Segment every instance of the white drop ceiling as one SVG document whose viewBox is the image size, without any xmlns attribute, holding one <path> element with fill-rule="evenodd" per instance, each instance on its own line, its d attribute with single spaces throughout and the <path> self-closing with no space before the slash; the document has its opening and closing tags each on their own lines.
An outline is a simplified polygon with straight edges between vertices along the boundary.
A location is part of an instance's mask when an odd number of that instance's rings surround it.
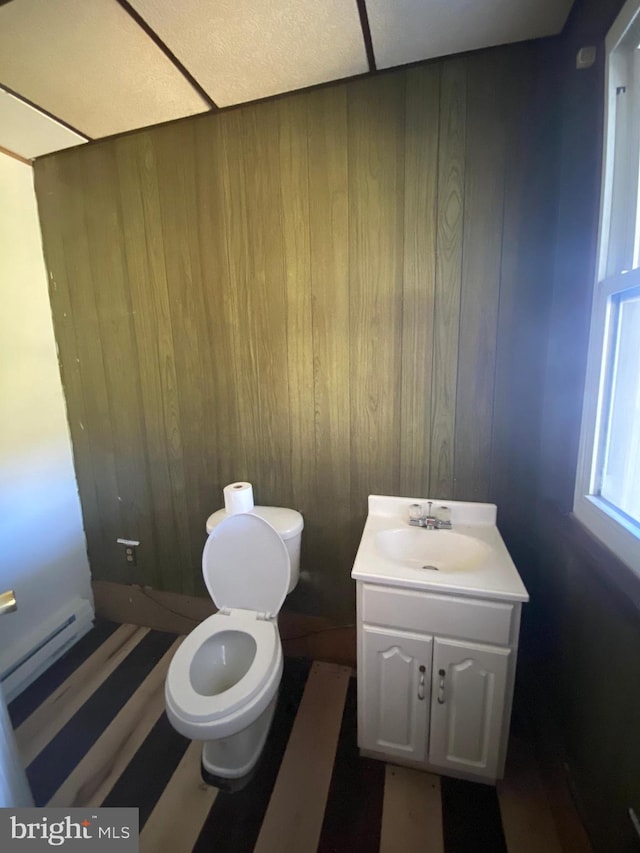
<svg viewBox="0 0 640 853">
<path fill-rule="evenodd" d="M 0 89 L 0 146 L 25 158 L 32 159 L 46 151 L 57 151 L 83 143 L 85 138 L 70 130 L 23 101 L 5 92 Z"/>
<path fill-rule="evenodd" d="M 353 0 L 233 0 L 207 2 L 200 0 L 183 0 L 179 4 L 160 0 L 132 0 L 132 5 L 198 81 L 218 106 L 229 106 L 367 72 L 368 65 L 357 3 Z"/>
<path fill-rule="evenodd" d="M 230 106 L 398 65 L 479 48 L 557 34 L 562 28 L 574 0 L 313 0 L 110 0 L 0 0 L 0 84 L 24 102 L 0 91 L 0 145 L 28 159 L 78 143 L 219 108 Z"/>
<path fill-rule="evenodd" d="M 380 69 L 425 59 L 556 34 L 562 29 L 573 0 L 366 0 L 376 62 Z"/>
</svg>

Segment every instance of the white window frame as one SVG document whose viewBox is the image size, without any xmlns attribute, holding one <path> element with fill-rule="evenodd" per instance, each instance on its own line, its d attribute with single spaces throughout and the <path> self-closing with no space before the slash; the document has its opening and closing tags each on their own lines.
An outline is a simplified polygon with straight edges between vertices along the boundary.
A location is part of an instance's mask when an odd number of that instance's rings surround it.
<svg viewBox="0 0 640 853">
<path fill-rule="evenodd" d="M 613 157 L 616 121 L 620 121 L 620 113 L 616 114 L 616 88 L 625 81 L 620 77 L 621 71 L 613 52 L 633 25 L 640 21 L 640 0 L 627 0 L 606 38 L 604 150 L 596 280 L 594 290 L 583 410 L 574 501 L 574 515 L 614 553 L 640 577 L 640 538 L 637 527 L 623 514 L 598 496 L 596 461 L 598 450 L 596 443 L 600 434 L 599 405 L 606 378 L 606 360 L 610 297 L 614 294 L 640 286 L 640 269 L 612 274 L 611 254 L 619 257 L 620 247 L 615 245 L 615 235 L 611 235 L 614 178 Z M 633 144 L 634 153 L 629 156 L 631 174 L 616 175 L 617 186 L 625 185 L 629 197 L 622 202 L 626 207 L 637 204 L 638 194 L 637 182 L 640 147 Z M 622 119 L 631 122 L 631 133 L 640 141 L 640 110 Z M 619 210 L 620 204 L 618 195 L 616 205 Z M 639 252 L 635 245 L 634 254 Z"/>
</svg>

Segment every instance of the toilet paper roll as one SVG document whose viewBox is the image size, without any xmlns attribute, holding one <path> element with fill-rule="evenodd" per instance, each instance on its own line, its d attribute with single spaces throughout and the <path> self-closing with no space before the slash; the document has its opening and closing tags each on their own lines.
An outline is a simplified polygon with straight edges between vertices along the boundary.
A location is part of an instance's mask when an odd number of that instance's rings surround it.
<svg viewBox="0 0 640 853">
<path fill-rule="evenodd" d="M 245 512 L 249 512 L 254 508 L 253 489 L 251 483 L 245 482 L 236 482 L 225 486 L 223 490 L 225 507 L 228 514 L 233 514 Z"/>
</svg>

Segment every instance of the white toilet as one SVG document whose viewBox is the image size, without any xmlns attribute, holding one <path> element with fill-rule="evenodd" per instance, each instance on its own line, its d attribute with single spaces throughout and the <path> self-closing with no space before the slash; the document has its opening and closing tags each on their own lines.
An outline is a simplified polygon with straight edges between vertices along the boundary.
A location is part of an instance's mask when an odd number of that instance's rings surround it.
<svg viewBox="0 0 640 853">
<path fill-rule="evenodd" d="M 187 636 L 171 661 L 165 685 L 167 717 L 177 731 L 193 740 L 203 741 L 203 766 L 210 775 L 231 779 L 242 777 L 254 767 L 263 749 L 274 713 L 283 664 L 277 616 L 284 599 L 298 581 L 302 516 L 293 510 L 275 507 L 254 507 L 251 512 L 229 515 L 222 509 L 207 520 L 208 539 L 203 552 L 203 574 L 206 586 L 218 610 Z"/>
</svg>

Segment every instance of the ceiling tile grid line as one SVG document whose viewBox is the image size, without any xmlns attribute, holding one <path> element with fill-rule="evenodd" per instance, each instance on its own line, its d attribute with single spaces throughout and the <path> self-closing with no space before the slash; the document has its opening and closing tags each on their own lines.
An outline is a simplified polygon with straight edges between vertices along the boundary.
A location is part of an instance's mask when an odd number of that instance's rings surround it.
<svg viewBox="0 0 640 853">
<path fill-rule="evenodd" d="M 198 81 L 218 106 L 223 107 L 252 101 L 368 72 L 369 68 L 356 0 L 324 0 L 320 3 L 315 0 L 218 0 L 214 3 L 205 3 L 200 0 L 183 0 L 179 5 L 166 0 L 129 0 L 131 4 Z"/>
<path fill-rule="evenodd" d="M 89 141 L 91 137 L 69 123 L 59 116 L 55 115 L 27 98 L 21 94 L 13 90 L 0 79 L 0 91 L 4 92 L 15 99 L 20 101 L 27 107 L 37 111 L 44 116 L 69 130 L 72 133 L 82 137 L 85 141 Z"/>
<path fill-rule="evenodd" d="M 175 55 L 130 3 L 126 0 L 115 0 L 124 9 L 141 28 L 157 45 L 180 72 L 191 84 L 196 89 L 203 99 L 207 101 L 212 109 L 218 109 L 216 104 L 202 87 L 198 81 Z"/>
<path fill-rule="evenodd" d="M 29 161 L 44 154 L 83 144 L 88 139 L 72 129 L 44 113 L 15 95 L 0 88 L 0 146 L 8 151 Z"/>
<path fill-rule="evenodd" d="M 366 53 L 370 71 L 373 72 L 377 70 L 377 68 L 367 11 L 366 0 L 356 0 L 358 9 Z"/>
<path fill-rule="evenodd" d="M 0 7 L 0 79 L 14 91 L 91 137 L 100 137 L 207 111 L 210 106 L 126 11 L 114 0 L 52 0 L 44 3 L 40 0 L 14 0 Z"/>
</svg>

